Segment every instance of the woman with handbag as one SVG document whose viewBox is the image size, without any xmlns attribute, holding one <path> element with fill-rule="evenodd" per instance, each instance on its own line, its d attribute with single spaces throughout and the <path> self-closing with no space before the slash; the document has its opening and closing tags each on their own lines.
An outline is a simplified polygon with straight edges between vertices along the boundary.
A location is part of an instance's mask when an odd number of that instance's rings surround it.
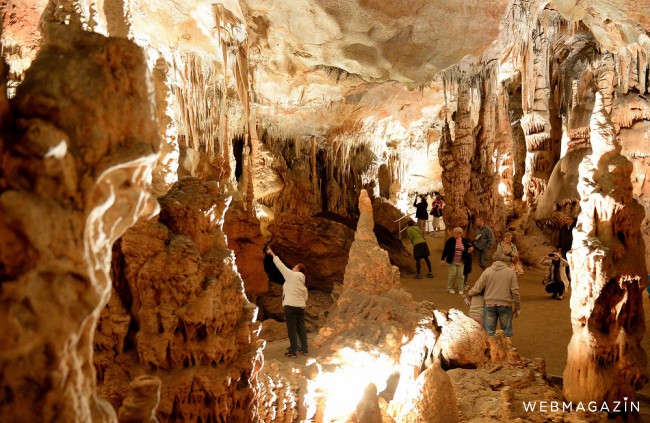
<svg viewBox="0 0 650 423">
<path fill-rule="evenodd" d="M 517 275 L 523 274 L 523 267 L 519 259 L 519 254 L 516 245 L 512 241 L 513 236 L 511 232 L 507 232 L 503 234 L 503 239 L 497 246 L 496 252 L 502 253 L 505 257 L 504 263 L 509 266 L 514 270 Z"/>
</svg>

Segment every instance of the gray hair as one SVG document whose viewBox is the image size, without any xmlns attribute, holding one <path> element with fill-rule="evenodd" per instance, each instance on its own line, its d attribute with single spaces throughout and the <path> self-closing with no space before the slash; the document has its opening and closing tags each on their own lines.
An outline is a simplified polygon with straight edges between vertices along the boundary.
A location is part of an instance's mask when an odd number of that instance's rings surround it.
<svg viewBox="0 0 650 423">
<path fill-rule="evenodd" d="M 453 228 L 452 232 L 454 235 L 459 234 L 462 236 L 464 231 L 463 230 L 463 229 L 459 227 L 454 227 L 456 228 Z"/>
<path fill-rule="evenodd" d="M 506 255 L 500 252 L 495 252 L 497 253 L 494 253 L 492 258 L 494 262 L 495 261 L 502 261 L 502 262 L 506 260 Z"/>
</svg>

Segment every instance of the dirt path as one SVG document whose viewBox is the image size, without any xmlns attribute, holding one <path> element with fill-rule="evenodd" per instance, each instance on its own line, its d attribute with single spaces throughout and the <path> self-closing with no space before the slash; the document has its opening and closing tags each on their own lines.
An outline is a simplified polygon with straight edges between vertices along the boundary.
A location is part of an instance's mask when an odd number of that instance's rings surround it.
<svg viewBox="0 0 650 423">
<path fill-rule="evenodd" d="M 542 357 L 546 360 L 548 374 L 562 377 L 567 357 L 567 347 L 572 334 L 570 321 L 569 290 L 562 301 L 553 300 L 546 292 L 541 282 L 545 274 L 543 270 L 527 269 L 524 275 L 518 278 L 522 303 L 522 315 L 513 322 L 513 344 L 518 350 L 521 356 L 529 358 Z M 402 275 L 401 279 L 404 289 L 413 294 L 417 300 L 430 300 L 440 309 L 456 308 L 466 313 L 469 309 L 464 303 L 460 294 L 447 294 L 447 267 L 439 263 L 445 239 L 426 236 L 430 248 L 434 278 L 415 279 L 413 275 Z M 469 278 L 470 288 L 480 275 L 480 267 L 475 263 Z M 650 352 L 650 340 L 647 333 L 642 344 L 648 354 Z M 644 294 L 644 309 L 649 310 L 650 300 Z M 646 327 L 650 328 L 650 313 L 645 314 Z M 650 396 L 650 387 L 646 386 L 641 392 Z M 410 251 L 412 246 L 405 244 Z"/>
</svg>

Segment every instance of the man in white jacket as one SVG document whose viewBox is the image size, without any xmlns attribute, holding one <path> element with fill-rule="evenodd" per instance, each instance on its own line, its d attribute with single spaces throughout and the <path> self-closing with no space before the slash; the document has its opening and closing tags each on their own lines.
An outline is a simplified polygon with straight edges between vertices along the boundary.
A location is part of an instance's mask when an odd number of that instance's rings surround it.
<svg viewBox="0 0 650 423">
<path fill-rule="evenodd" d="M 284 277 L 282 304 L 285 312 L 285 317 L 290 343 L 290 347 L 286 354 L 287 357 L 296 358 L 298 350 L 304 355 L 309 355 L 306 330 L 305 325 L 305 309 L 308 296 L 308 291 L 305 283 L 306 279 L 304 273 L 306 269 L 302 263 L 298 263 L 291 269 L 285 266 L 277 255 L 276 255 L 269 246 L 267 253 L 273 256 L 273 262 Z"/>
<path fill-rule="evenodd" d="M 514 317 L 519 317 L 521 304 L 519 289 L 515 272 L 508 266 L 504 263 L 505 257 L 503 253 L 496 252 L 493 256 L 493 264 L 483 272 L 473 287 L 468 292 L 465 300 L 469 305 L 470 297 L 483 293 L 484 299 L 484 328 L 489 336 L 493 336 L 496 330 L 497 322 L 497 317 L 506 337 L 513 337 L 512 323 L 513 315 L 513 303 L 514 305 Z"/>
</svg>

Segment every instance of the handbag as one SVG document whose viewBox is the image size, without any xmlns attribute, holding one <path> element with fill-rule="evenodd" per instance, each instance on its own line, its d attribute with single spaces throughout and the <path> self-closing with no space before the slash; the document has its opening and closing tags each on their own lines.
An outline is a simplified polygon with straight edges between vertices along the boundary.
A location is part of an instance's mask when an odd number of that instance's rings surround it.
<svg viewBox="0 0 650 423">
<path fill-rule="evenodd" d="M 516 259 L 518 260 L 513 260 L 510 267 L 515 271 L 515 274 L 519 276 L 524 274 L 524 271 L 523 266 L 520 260 Z"/>
</svg>

